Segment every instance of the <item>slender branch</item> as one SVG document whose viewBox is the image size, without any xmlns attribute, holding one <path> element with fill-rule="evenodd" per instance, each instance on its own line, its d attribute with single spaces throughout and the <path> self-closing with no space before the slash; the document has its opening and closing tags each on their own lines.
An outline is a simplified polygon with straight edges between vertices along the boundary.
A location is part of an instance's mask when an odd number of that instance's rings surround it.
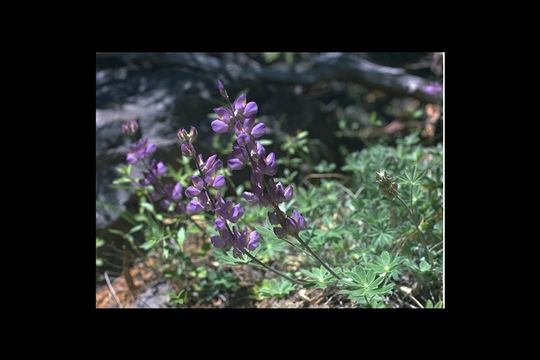
<svg viewBox="0 0 540 360">
<path fill-rule="evenodd" d="M 282 69 L 278 66 L 261 66 L 255 61 L 248 61 L 240 63 L 224 62 L 212 56 L 201 53 L 188 53 L 160 54 L 146 53 L 119 57 L 127 64 L 132 63 L 150 65 L 156 67 L 172 68 L 181 67 L 203 72 L 213 77 L 219 74 L 227 73 L 229 78 L 235 81 L 254 81 L 288 85 L 296 85 L 311 86 L 318 83 L 332 81 L 340 81 L 361 84 L 373 89 L 379 89 L 400 96 L 409 96 L 430 103 L 442 102 L 442 94 L 431 94 L 424 89 L 431 81 L 408 73 L 402 68 L 383 66 L 370 61 L 360 54 L 350 53 L 326 53 L 318 56 L 305 64 L 304 68 Z M 98 87 L 109 85 L 107 81 L 100 81 Z M 98 54 L 101 59 L 112 55 L 106 54 Z M 147 69 L 141 65 L 141 69 Z M 114 55 L 116 59 L 119 55 Z"/>
<path fill-rule="evenodd" d="M 247 251 L 243 252 L 251 259 L 261 266 L 274 273 L 286 279 L 299 285 L 305 285 L 305 283 L 301 282 L 290 277 L 271 267 L 265 264 Z"/>
<path fill-rule="evenodd" d="M 416 216 L 415 216 L 410 208 L 399 195 L 396 195 L 396 197 L 400 202 L 407 210 L 410 216 L 411 220 L 415 226 L 419 234 L 419 237 L 421 241 L 425 248 L 429 258 L 432 264 L 434 264 L 434 260 L 432 255 L 426 242 L 425 241 L 424 237 L 419 225 L 420 225 L 418 220 Z"/>
<path fill-rule="evenodd" d="M 323 260 L 318 257 L 316 253 L 312 251 L 312 249 L 300 238 L 298 234 L 293 235 L 293 237 L 295 237 L 309 253 L 323 265 L 332 275 L 338 279 L 342 279 L 323 261 Z"/>
<path fill-rule="evenodd" d="M 119 308 L 123 308 L 123 307 L 120 302 L 110 281 L 107 271 L 105 271 L 104 274 L 108 288 Z"/>
</svg>

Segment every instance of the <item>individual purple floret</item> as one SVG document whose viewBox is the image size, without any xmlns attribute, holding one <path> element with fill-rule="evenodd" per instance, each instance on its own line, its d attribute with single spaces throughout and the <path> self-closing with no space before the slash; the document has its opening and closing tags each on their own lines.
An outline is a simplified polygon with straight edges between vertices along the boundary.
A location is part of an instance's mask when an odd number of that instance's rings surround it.
<svg viewBox="0 0 540 360">
<path fill-rule="evenodd" d="M 233 247 L 233 255 L 236 257 L 240 257 L 245 250 L 243 249 L 254 250 L 259 246 L 260 236 L 256 231 L 248 232 L 248 229 L 238 230 L 235 225 L 233 228 L 233 233 L 234 235 L 232 239 Z"/>
<path fill-rule="evenodd" d="M 143 175 L 144 177 L 138 182 L 143 186 L 147 186 L 151 184 L 154 184 L 158 178 L 163 176 L 166 174 L 167 168 L 164 164 L 163 162 L 157 162 L 153 159 L 152 165 L 150 171 L 143 171 Z"/>
<path fill-rule="evenodd" d="M 218 79 L 216 82 L 216 84 L 221 95 L 223 97 L 226 99 L 229 99 L 229 97 L 226 90 L 225 89 L 223 83 Z"/>
<path fill-rule="evenodd" d="M 216 213 L 225 219 L 231 222 L 235 223 L 241 218 L 244 213 L 243 207 L 239 204 L 235 204 L 233 201 L 220 199 L 216 206 Z"/>
<path fill-rule="evenodd" d="M 135 164 L 140 160 L 144 159 L 148 157 L 156 151 L 156 145 L 149 143 L 147 138 L 141 138 L 140 140 L 130 146 L 127 156 L 127 161 L 131 164 Z"/>
</svg>

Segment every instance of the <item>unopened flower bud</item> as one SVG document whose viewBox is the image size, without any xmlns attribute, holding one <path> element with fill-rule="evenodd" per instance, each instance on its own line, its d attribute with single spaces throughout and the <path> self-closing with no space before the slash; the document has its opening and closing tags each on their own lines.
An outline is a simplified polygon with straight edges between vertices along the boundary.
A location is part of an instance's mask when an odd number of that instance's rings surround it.
<svg viewBox="0 0 540 360">
<path fill-rule="evenodd" d="M 194 148 L 192 144 L 189 142 L 185 142 L 181 144 L 181 151 L 184 156 L 192 156 L 194 152 Z"/>
<path fill-rule="evenodd" d="M 380 191 L 386 196 L 391 199 L 392 199 L 398 195 L 397 188 L 397 184 L 392 178 L 386 171 L 383 170 L 376 173 L 376 181 L 378 182 Z"/>
<path fill-rule="evenodd" d="M 137 119 L 133 119 L 125 122 L 122 125 L 122 131 L 124 134 L 131 135 L 135 134 L 139 127 L 138 124 Z"/>
<path fill-rule="evenodd" d="M 221 96 L 226 99 L 227 99 L 228 101 L 229 97 L 226 91 L 222 82 L 218 79 L 216 83 Z"/>
<path fill-rule="evenodd" d="M 197 129 L 193 126 L 191 126 L 189 134 L 188 133 L 189 139 L 192 143 L 193 142 L 195 141 L 198 135 L 198 133 Z"/>
<path fill-rule="evenodd" d="M 187 132 L 184 128 L 181 128 L 177 133 L 178 138 L 183 142 L 188 141 L 189 137 L 188 133 Z"/>
</svg>

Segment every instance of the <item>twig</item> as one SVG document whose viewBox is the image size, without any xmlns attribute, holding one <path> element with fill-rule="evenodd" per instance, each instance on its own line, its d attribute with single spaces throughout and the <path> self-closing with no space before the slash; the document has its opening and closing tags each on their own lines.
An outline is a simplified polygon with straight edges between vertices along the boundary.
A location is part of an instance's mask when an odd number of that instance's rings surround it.
<svg viewBox="0 0 540 360">
<path fill-rule="evenodd" d="M 420 228 L 420 223 L 418 219 L 414 214 L 410 208 L 405 202 L 399 195 L 396 195 L 396 199 L 401 202 L 401 203 L 407 210 L 410 216 L 411 220 L 415 226 L 419 234 L 419 238 L 424 246 L 431 263 L 434 264 L 434 260 L 433 257 L 425 240 L 422 232 Z"/>
<path fill-rule="evenodd" d="M 321 258 L 303 241 L 298 234 L 294 234 L 296 235 L 291 235 L 296 239 L 297 239 L 306 250 L 317 260 L 327 269 L 333 276 L 339 280 L 340 278 Z"/>
<path fill-rule="evenodd" d="M 351 197 L 354 199 L 356 199 L 364 189 L 363 187 L 358 188 L 358 190 L 353 195 L 352 191 L 340 183 L 336 181 L 336 185 L 342 189 L 344 191 Z"/>
<path fill-rule="evenodd" d="M 268 270 L 290 281 L 302 286 L 306 284 L 306 283 L 302 281 L 296 280 L 290 277 L 271 267 L 265 264 L 247 251 L 245 251 L 245 254 L 259 265 Z"/>
<path fill-rule="evenodd" d="M 153 308 L 146 303 L 146 302 L 141 299 L 137 300 L 139 301 L 144 305 L 149 308 Z"/>
<path fill-rule="evenodd" d="M 278 84 L 311 86 L 316 84 L 335 80 L 361 84 L 370 88 L 379 89 L 400 96 L 410 96 L 426 102 L 433 103 L 442 102 L 442 94 L 432 94 L 424 90 L 431 83 L 429 80 L 407 73 L 405 69 L 379 65 L 368 60 L 359 54 L 349 53 L 325 53 L 314 59 L 303 69 L 283 70 L 276 66 L 260 66 L 257 62 L 233 63 L 225 64 L 216 58 L 202 53 L 188 53 L 160 54 L 146 53 L 137 55 L 130 55 L 122 60 L 126 63 L 135 62 L 141 64 L 145 63 L 155 67 L 183 67 L 204 72 L 213 77 L 222 73 L 228 73 L 230 78 L 235 80 L 272 82 Z M 111 55 L 101 54 L 101 59 Z M 108 84 L 104 82 L 99 84 L 100 87 Z"/>
<path fill-rule="evenodd" d="M 123 307 L 120 302 L 110 281 L 107 271 L 105 271 L 104 274 L 108 288 L 113 297 L 119 308 L 123 308 Z"/>
<path fill-rule="evenodd" d="M 420 308 L 424 308 L 424 306 L 411 294 L 413 293 L 409 294 L 409 296 Z"/>
</svg>

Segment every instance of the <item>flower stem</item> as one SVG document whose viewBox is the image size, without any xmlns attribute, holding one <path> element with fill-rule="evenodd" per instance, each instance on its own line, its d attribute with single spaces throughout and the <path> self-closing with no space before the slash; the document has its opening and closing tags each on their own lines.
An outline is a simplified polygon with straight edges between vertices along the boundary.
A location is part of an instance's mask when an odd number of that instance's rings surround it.
<svg viewBox="0 0 540 360">
<path fill-rule="evenodd" d="M 399 195 L 396 195 L 396 197 L 400 202 L 407 210 L 410 216 L 411 221 L 412 221 L 416 228 L 419 234 L 419 237 L 421 241 L 425 248 L 431 263 L 434 264 L 434 260 L 432 255 L 426 242 L 425 241 L 423 234 L 420 228 L 420 224 L 416 216 L 415 216 L 410 208 L 405 202 Z"/>
<path fill-rule="evenodd" d="M 298 234 L 294 234 L 296 235 L 293 235 L 302 245 L 306 250 L 328 270 L 332 275 L 338 279 L 342 279 L 323 261 L 323 260 L 319 258 L 315 252 L 300 238 Z"/>
<path fill-rule="evenodd" d="M 299 285 L 305 285 L 305 283 L 294 279 L 269 266 L 265 264 L 247 251 L 243 252 L 251 259 L 261 266 L 274 273 L 290 281 Z"/>
</svg>

